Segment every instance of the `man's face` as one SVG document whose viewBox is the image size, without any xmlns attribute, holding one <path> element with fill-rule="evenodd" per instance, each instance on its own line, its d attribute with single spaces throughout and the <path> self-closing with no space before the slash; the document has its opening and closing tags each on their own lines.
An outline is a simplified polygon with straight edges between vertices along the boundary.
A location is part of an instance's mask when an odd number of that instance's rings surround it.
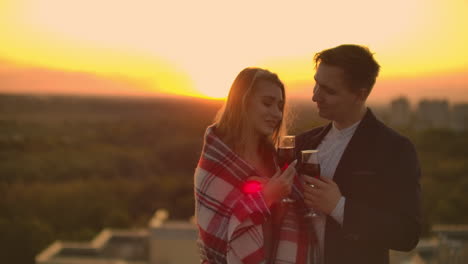
<svg viewBox="0 0 468 264">
<path fill-rule="evenodd" d="M 317 69 L 317 71 L 314 77 L 316 82 L 314 89 L 312 100 L 316 103 L 321 117 L 326 119 L 338 122 L 343 122 L 360 110 L 364 102 L 357 94 L 351 92 L 349 86 L 346 82 L 344 71 L 338 67 L 320 63 Z"/>
</svg>

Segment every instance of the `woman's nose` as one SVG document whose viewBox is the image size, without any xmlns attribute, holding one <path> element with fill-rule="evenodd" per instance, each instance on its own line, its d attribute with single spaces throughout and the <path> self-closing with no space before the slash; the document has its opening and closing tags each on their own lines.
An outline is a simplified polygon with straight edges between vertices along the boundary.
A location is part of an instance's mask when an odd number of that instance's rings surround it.
<svg viewBox="0 0 468 264">
<path fill-rule="evenodd" d="M 281 119 L 282 117 L 282 111 L 281 109 L 277 107 L 273 107 L 272 113 L 273 117 L 275 117 L 277 119 Z"/>
</svg>

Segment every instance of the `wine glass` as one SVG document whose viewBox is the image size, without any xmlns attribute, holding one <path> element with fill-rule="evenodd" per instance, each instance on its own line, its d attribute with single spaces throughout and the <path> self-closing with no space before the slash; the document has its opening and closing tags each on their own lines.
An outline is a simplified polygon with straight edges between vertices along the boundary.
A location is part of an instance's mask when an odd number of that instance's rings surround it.
<svg viewBox="0 0 468 264">
<path fill-rule="evenodd" d="M 318 150 L 303 150 L 302 152 L 301 150 L 302 161 L 301 174 L 304 174 L 315 178 L 319 178 L 320 176 L 320 166 L 318 158 Z M 311 208 L 305 216 L 306 217 L 312 217 L 310 218 L 316 217 L 319 215 L 316 211 Z M 314 185 L 310 184 L 309 187 L 314 187 Z"/>
<path fill-rule="evenodd" d="M 294 161 L 295 157 L 295 136 L 293 135 L 288 135 L 286 136 L 281 136 L 279 142 L 277 153 L 278 157 L 278 163 L 281 169 L 281 171 L 283 171 L 288 168 L 289 164 Z M 296 200 L 289 198 L 291 197 L 287 197 L 282 199 L 283 204 L 284 203 L 294 203 L 295 201 Z"/>
</svg>

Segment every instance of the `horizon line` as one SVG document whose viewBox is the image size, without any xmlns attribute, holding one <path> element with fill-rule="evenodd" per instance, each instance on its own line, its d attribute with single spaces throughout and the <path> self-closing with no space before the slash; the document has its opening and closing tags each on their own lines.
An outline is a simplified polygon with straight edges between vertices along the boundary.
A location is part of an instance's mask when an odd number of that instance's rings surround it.
<svg viewBox="0 0 468 264">
<path fill-rule="evenodd" d="M 0 97 L 6 96 L 31 97 L 66 97 L 85 98 L 108 99 L 133 99 L 140 100 L 163 99 L 179 99 L 190 100 L 188 99 L 196 100 L 209 101 L 223 103 L 225 102 L 227 98 L 213 98 L 201 96 L 173 94 L 163 94 L 165 93 L 143 95 L 139 94 L 105 94 L 81 93 L 83 94 L 75 93 L 70 93 L 26 92 L 8 92 L 0 91 Z M 366 102 L 369 106 L 376 105 L 390 104 L 393 101 L 403 98 L 409 101 L 411 105 L 420 103 L 424 101 L 446 101 L 448 104 L 453 105 L 468 104 L 468 101 L 452 101 L 446 98 L 440 97 L 435 98 L 433 97 L 422 98 L 416 101 L 418 103 L 412 103 L 412 100 L 408 97 L 403 95 L 393 97 L 384 102 L 381 100 L 371 100 Z M 309 102 L 313 105 L 315 104 L 308 98 L 302 98 L 299 96 L 291 96 L 290 101 L 297 103 L 304 103 Z"/>
</svg>

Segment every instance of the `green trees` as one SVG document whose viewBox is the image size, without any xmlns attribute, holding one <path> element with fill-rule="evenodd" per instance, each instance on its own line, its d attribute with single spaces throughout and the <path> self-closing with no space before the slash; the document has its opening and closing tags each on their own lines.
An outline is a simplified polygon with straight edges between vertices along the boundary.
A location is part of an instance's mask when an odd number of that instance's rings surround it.
<svg viewBox="0 0 468 264">
<path fill-rule="evenodd" d="M 408 132 L 408 134 L 415 143 L 420 159 L 422 170 L 422 179 L 421 179 L 423 199 L 423 210 L 425 218 L 425 231 L 428 232 L 431 225 L 436 224 L 468 224 L 468 200 L 466 195 L 468 192 L 468 131 L 458 132 L 447 130 L 426 130 L 428 131 Z"/>
<path fill-rule="evenodd" d="M 145 227 L 154 211 L 159 208 L 169 208 L 172 218 L 187 219 L 193 215 L 193 173 L 199 158 L 205 127 L 211 123 L 216 112 L 221 106 L 221 102 L 192 99 L 181 100 L 169 99 L 133 100 L 111 99 L 52 97 L 46 100 L 30 98 L 0 96 L 0 202 L 0 258 L 6 263 L 33 263 L 35 255 L 55 240 L 90 240 L 104 227 L 117 228 Z M 429 234 L 430 225 L 440 223 L 449 224 L 468 223 L 468 132 L 459 133 L 447 130 L 401 131 L 415 143 L 421 162 L 425 235 Z M 297 109 L 292 133 L 298 133 L 325 121 L 316 119 L 309 103 Z"/>
</svg>

